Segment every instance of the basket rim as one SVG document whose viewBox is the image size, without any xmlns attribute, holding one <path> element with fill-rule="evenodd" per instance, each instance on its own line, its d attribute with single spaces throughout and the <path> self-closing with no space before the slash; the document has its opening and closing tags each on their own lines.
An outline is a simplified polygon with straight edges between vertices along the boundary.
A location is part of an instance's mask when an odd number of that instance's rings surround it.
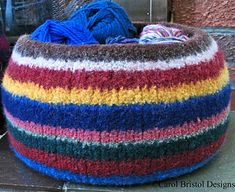
<svg viewBox="0 0 235 192">
<path fill-rule="evenodd" d="M 167 44 L 114 44 L 110 45 L 104 44 L 97 44 L 75 45 L 69 45 L 50 43 L 41 42 L 30 39 L 30 35 L 22 35 L 18 40 L 13 50 L 16 51 L 24 56 L 31 56 L 35 57 L 42 56 L 47 59 L 56 57 L 57 58 L 61 58 L 67 60 L 95 60 L 154 60 L 158 59 L 165 60 L 168 58 L 183 56 L 187 56 L 193 54 L 199 53 L 208 48 L 212 42 L 212 38 L 205 32 L 197 28 L 187 26 L 179 24 L 173 23 L 160 22 L 157 24 L 162 24 L 166 26 L 173 27 L 180 29 L 187 35 L 191 38 L 184 42 L 179 43 Z M 149 24 L 155 24 L 153 23 L 149 23 L 140 22 L 134 24 L 139 27 L 143 27 Z"/>
</svg>

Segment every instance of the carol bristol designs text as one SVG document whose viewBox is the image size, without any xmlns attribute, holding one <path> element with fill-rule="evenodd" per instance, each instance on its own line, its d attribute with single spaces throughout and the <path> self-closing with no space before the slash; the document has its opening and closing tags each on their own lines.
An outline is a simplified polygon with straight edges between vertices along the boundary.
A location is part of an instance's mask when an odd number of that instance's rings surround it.
<svg viewBox="0 0 235 192">
<path fill-rule="evenodd" d="M 182 181 L 166 182 L 162 182 L 158 183 L 159 187 L 163 188 L 166 187 L 174 187 L 191 188 L 223 188 L 221 189 L 234 188 L 235 190 L 235 180 L 234 182 L 216 181 L 209 181 L 211 180 L 203 181 L 197 181 L 195 182 L 187 180 L 189 181 L 180 180 Z"/>
</svg>

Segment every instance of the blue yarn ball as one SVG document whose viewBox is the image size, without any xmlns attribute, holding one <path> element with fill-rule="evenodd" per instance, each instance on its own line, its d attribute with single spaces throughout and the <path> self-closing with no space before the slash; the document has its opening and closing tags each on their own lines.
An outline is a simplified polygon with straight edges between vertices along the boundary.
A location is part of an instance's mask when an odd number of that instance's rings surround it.
<svg viewBox="0 0 235 192">
<path fill-rule="evenodd" d="M 98 43 L 93 36 L 92 33 L 79 23 L 72 21 L 64 21 L 62 22 L 54 20 L 47 20 L 45 23 L 40 26 L 32 33 L 31 38 L 33 40 L 35 40 L 43 42 L 48 42 L 62 44 L 72 45 L 93 44 L 98 44 Z"/>
<path fill-rule="evenodd" d="M 86 5 L 80 9 L 77 10 L 69 19 L 70 21 L 74 21 L 82 25 L 88 29 L 93 35 L 95 39 L 101 43 L 105 43 L 105 41 L 108 37 L 112 37 L 123 36 L 127 38 L 132 38 L 134 37 L 136 33 L 136 29 L 130 20 L 126 12 L 121 6 L 116 3 L 110 1 L 104 0 L 100 1 L 99 1 L 91 3 Z"/>
</svg>

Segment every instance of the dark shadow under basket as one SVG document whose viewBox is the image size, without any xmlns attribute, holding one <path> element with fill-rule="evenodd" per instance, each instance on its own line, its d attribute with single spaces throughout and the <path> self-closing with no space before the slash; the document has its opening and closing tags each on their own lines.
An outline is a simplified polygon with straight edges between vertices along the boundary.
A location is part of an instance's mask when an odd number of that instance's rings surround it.
<svg viewBox="0 0 235 192">
<path fill-rule="evenodd" d="M 223 54 L 213 39 L 207 34 L 197 29 L 175 24 L 164 24 L 182 29 L 190 38 L 187 42 L 164 45 L 142 45 L 138 44 L 118 45 L 93 45 L 69 46 L 32 41 L 28 35 L 20 37 L 16 44 L 3 81 L 3 88 L 2 92 L 5 115 L 8 123 L 9 139 L 12 149 L 18 158 L 30 167 L 58 179 L 80 183 L 104 185 L 129 185 L 145 183 L 166 179 L 188 173 L 202 166 L 212 159 L 224 141 L 228 120 L 230 96 L 230 88 L 227 68 L 224 63 Z M 144 24 L 139 24 L 140 29 Z"/>
</svg>

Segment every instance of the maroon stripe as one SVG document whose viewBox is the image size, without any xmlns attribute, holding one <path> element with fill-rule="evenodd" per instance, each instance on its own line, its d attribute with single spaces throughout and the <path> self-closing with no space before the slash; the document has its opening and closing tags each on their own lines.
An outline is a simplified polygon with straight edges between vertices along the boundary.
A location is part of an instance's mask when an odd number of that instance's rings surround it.
<svg viewBox="0 0 235 192">
<path fill-rule="evenodd" d="M 153 86 L 162 87 L 167 87 L 184 83 L 189 83 L 196 82 L 200 80 L 204 80 L 210 78 L 217 77 L 221 69 L 224 65 L 223 54 L 221 51 L 218 51 L 212 61 L 202 62 L 197 65 L 186 66 L 186 67 L 179 69 L 159 70 L 137 71 L 86 71 L 84 70 L 80 71 L 78 70 L 74 72 L 68 71 L 58 71 L 46 69 L 38 68 L 32 68 L 25 66 L 20 66 L 16 64 L 11 60 L 8 67 L 7 72 L 14 80 L 18 80 L 22 82 L 33 82 L 42 86 L 47 89 L 47 88 L 56 87 L 71 88 L 75 87 L 80 88 L 89 88 L 87 87 L 97 88 L 102 90 L 107 89 L 118 89 L 122 88 L 129 89 L 140 87 L 141 88 L 146 86 L 149 87 Z"/>
<path fill-rule="evenodd" d="M 224 140 L 225 136 L 221 136 L 218 140 L 204 147 L 198 148 L 192 151 L 183 152 L 176 155 L 161 157 L 163 158 L 153 159 L 130 160 L 126 161 L 94 161 L 82 159 L 77 159 L 67 156 L 60 155 L 56 154 L 51 154 L 41 150 L 35 149 L 30 148 L 25 146 L 21 143 L 13 138 L 8 132 L 11 145 L 21 154 L 24 156 L 47 166 L 52 167 L 59 169 L 71 171 L 75 173 L 92 175 L 97 176 L 125 175 L 132 175 L 130 174 L 139 175 L 144 175 L 152 173 L 152 172 L 166 170 L 181 167 L 191 166 L 191 165 L 202 161 L 210 156 L 216 152 Z"/>
</svg>

